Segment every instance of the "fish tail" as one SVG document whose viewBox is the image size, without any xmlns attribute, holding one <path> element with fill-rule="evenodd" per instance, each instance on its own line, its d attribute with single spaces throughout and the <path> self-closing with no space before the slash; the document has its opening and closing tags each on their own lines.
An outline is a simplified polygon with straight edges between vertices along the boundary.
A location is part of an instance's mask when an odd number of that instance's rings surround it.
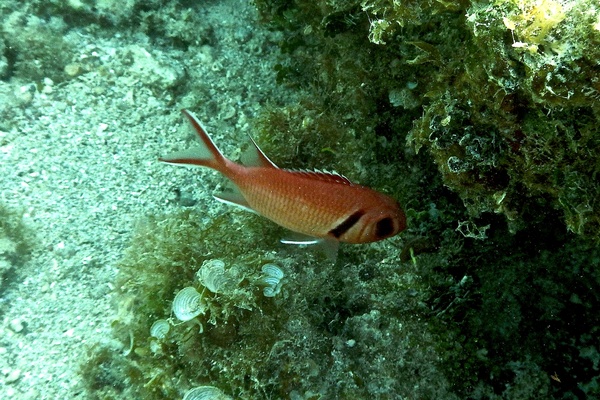
<svg viewBox="0 0 600 400">
<path fill-rule="evenodd" d="M 188 165 L 196 165 L 211 168 L 221 172 L 225 172 L 228 160 L 222 154 L 213 142 L 202 126 L 196 116 L 184 108 L 182 112 L 188 119 L 200 139 L 201 146 L 173 153 L 163 157 L 158 160 L 166 163 L 179 165 L 183 164 Z"/>
</svg>

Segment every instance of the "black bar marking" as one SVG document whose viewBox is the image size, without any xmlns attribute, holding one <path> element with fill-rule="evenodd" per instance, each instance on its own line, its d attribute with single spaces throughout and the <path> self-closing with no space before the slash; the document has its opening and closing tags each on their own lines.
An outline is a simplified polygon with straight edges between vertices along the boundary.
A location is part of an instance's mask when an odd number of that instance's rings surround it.
<svg viewBox="0 0 600 400">
<path fill-rule="evenodd" d="M 360 219 L 366 212 L 362 210 L 358 210 L 352 214 L 342 222 L 336 227 L 329 231 L 329 234 L 333 235 L 335 238 L 339 238 L 353 227 Z"/>
</svg>

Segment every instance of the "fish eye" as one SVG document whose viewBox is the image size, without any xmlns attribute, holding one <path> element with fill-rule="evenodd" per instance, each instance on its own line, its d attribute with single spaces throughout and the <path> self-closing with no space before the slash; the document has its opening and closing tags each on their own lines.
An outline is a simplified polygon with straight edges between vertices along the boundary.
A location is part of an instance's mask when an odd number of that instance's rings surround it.
<svg viewBox="0 0 600 400">
<path fill-rule="evenodd" d="M 380 220 L 376 223 L 375 232 L 375 236 L 378 238 L 382 238 L 386 237 L 390 235 L 394 232 L 394 224 L 393 220 L 389 217 L 387 217 Z"/>
</svg>

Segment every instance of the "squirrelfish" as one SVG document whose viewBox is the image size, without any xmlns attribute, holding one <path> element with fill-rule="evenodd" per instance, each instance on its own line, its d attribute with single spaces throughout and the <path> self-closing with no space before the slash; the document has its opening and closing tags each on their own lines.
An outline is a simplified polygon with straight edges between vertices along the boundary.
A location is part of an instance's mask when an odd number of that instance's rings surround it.
<svg viewBox="0 0 600 400">
<path fill-rule="evenodd" d="M 252 149 L 249 162 L 244 165 L 236 163 L 224 157 L 203 128 L 197 117 L 187 110 L 182 110 L 194 129 L 200 140 L 201 146 L 171 154 L 158 160 L 172 164 L 208 167 L 218 171 L 230 180 L 233 185 L 233 191 L 213 196 L 218 200 L 251 210 L 300 235 L 305 239 L 291 240 L 281 240 L 285 243 L 324 243 L 327 254 L 335 256 L 339 242 L 356 243 L 366 243 L 380 240 L 394 236 L 406 228 L 406 218 L 397 201 L 390 197 L 364 186 L 352 183 L 342 175 L 330 172 L 289 170 L 278 168 L 261 150 L 251 137 Z"/>
</svg>

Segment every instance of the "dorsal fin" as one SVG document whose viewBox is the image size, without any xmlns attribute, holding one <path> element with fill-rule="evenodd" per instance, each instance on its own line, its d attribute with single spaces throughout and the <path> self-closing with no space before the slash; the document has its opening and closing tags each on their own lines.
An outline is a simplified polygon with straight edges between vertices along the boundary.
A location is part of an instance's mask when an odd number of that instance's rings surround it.
<svg viewBox="0 0 600 400">
<path fill-rule="evenodd" d="M 251 136 L 248 136 L 252 144 L 246 152 L 242 156 L 242 163 L 246 166 L 253 167 L 257 167 L 278 168 L 262 151 L 258 146 Z"/>
<path fill-rule="evenodd" d="M 304 176 L 308 178 L 327 182 L 340 183 L 340 184 L 353 185 L 353 184 L 349 179 L 342 175 L 336 172 L 329 171 L 311 170 L 287 170 L 290 172 L 297 175 Z"/>
</svg>

